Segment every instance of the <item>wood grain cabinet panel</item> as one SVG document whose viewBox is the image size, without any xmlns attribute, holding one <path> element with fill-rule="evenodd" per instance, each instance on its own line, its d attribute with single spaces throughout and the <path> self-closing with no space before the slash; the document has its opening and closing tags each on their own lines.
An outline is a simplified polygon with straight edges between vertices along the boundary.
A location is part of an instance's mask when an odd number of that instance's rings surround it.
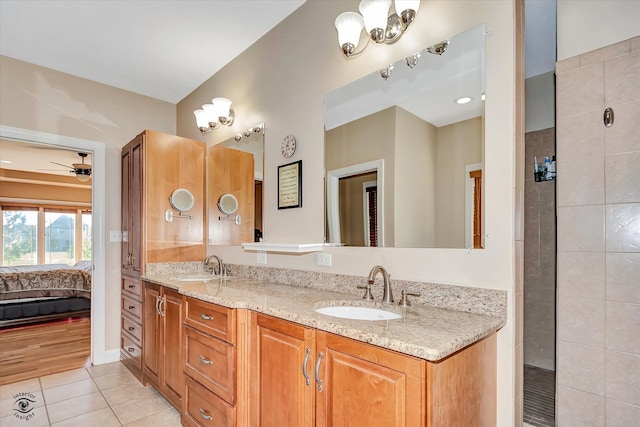
<svg viewBox="0 0 640 427">
<path fill-rule="evenodd" d="M 140 279 L 123 277 L 122 281 L 121 302 L 121 359 L 126 367 L 140 380 L 142 380 L 142 314 L 143 310 L 142 305 L 142 295 L 134 290 L 141 289 L 141 283 Z"/>
<path fill-rule="evenodd" d="M 182 418 L 183 425 L 188 426 L 193 426 L 232 427 L 236 426 L 235 408 L 201 385 L 190 377 L 186 377 L 185 408 Z"/>
<path fill-rule="evenodd" d="M 174 290 L 148 282 L 144 282 L 144 328 L 143 351 L 143 375 L 145 382 L 150 382 L 178 410 L 182 412 L 184 379 L 182 373 L 182 368 L 184 363 L 183 352 L 184 341 L 182 332 L 183 312 L 182 297 Z"/>
<path fill-rule="evenodd" d="M 236 334 L 235 330 L 236 326 L 236 310 L 204 302 L 190 298 L 187 298 L 185 302 L 186 306 L 185 310 L 186 314 L 185 323 L 193 328 L 232 344 L 235 344 Z"/>
</svg>

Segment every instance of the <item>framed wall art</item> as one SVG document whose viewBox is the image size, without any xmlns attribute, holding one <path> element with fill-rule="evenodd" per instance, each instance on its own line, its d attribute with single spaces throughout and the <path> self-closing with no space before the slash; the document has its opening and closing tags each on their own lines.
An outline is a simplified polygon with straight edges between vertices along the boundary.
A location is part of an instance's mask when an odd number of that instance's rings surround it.
<svg viewBox="0 0 640 427">
<path fill-rule="evenodd" d="M 278 167 L 278 209 L 298 208 L 302 206 L 302 161 L 300 160 L 295 162 L 279 166 Z"/>
</svg>

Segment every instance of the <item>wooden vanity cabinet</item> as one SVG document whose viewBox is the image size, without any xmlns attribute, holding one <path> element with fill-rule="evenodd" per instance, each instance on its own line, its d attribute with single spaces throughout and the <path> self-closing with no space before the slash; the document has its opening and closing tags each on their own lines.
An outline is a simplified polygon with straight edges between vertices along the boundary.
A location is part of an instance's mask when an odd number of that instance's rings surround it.
<svg viewBox="0 0 640 427">
<path fill-rule="evenodd" d="M 238 363 L 246 358 L 247 310 L 237 310 L 186 297 L 185 302 L 185 318 L 184 322 L 185 352 L 184 375 L 185 379 L 184 408 L 182 415 L 182 424 L 186 426 L 245 426 L 248 401 L 247 385 L 248 381 L 246 363 Z M 242 328 L 243 334 L 238 334 L 238 328 Z"/>
<path fill-rule="evenodd" d="M 376 427 L 439 427 L 496 426 L 496 338 L 494 334 L 438 362 L 434 363 L 326 332 L 313 329 L 258 313 L 251 313 L 252 334 L 249 369 L 251 383 L 250 426 L 335 426 L 346 425 Z"/>
<path fill-rule="evenodd" d="M 142 294 L 142 282 L 136 278 L 123 276 L 121 282 L 122 286 L 121 291 L 121 359 L 125 366 L 140 380 L 142 380 L 142 315 L 143 311 Z"/>
<path fill-rule="evenodd" d="M 182 412 L 183 404 L 182 396 L 184 384 L 184 379 L 182 374 L 184 341 L 182 332 L 183 310 L 182 296 L 175 290 L 144 281 L 144 309 L 143 372 L 144 382 L 151 382 L 157 390 L 170 401 L 175 408 Z"/>
<path fill-rule="evenodd" d="M 301 325 L 253 312 L 251 316 L 251 328 L 252 334 L 250 370 L 251 386 L 250 427 L 304 426 L 314 426 L 314 411 L 315 389 L 314 365 L 316 358 L 315 330 Z"/>
</svg>

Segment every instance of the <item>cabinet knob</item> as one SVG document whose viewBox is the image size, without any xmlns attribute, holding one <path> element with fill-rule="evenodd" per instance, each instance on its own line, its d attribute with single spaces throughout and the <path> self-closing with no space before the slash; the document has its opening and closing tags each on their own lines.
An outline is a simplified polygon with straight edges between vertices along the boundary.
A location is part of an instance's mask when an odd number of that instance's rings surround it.
<svg viewBox="0 0 640 427">
<path fill-rule="evenodd" d="M 204 409 L 200 408 L 199 409 L 200 416 L 203 420 L 204 419 L 209 421 L 213 419 L 213 417 L 205 412 Z"/>
<path fill-rule="evenodd" d="M 205 358 L 204 356 L 200 355 L 199 358 L 201 363 L 205 365 L 211 365 L 214 363 L 210 360 Z"/>
<path fill-rule="evenodd" d="M 128 347 L 127 350 L 128 352 L 133 353 L 134 353 L 135 349 L 132 347 Z"/>
<path fill-rule="evenodd" d="M 203 313 L 200 313 L 200 317 L 202 320 L 206 320 L 208 321 L 213 320 L 213 316 L 210 316 Z"/>
<path fill-rule="evenodd" d="M 131 326 L 130 327 L 129 325 L 128 330 L 131 331 L 135 330 L 135 327 Z"/>
<path fill-rule="evenodd" d="M 131 305 L 129 305 L 128 308 L 129 309 L 131 310 L 135 308 L 135 306 Z"/>
</svg>

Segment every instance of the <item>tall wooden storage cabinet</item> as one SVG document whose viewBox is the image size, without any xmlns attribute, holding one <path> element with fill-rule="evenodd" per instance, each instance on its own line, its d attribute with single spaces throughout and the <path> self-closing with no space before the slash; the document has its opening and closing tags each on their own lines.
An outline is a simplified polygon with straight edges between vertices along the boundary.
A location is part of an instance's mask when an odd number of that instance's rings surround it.
<svg viewBox="0 0 640 427">
<path fill-rule="evenodd" d="M 141 277 L 145 272 L 146 263 L 197 261 L 204 259 L 206 252 L 204 237 L 205 211 L 205 160 L 206 148 L 203 142 L 157 132 L 146 130 L 123 147 L 121 154 L 121 212 L 122 244 L 121 249 L 122 307 L 121 358 L 125 364 L 139 379 L 143 378 L 144 343 L 145 339 L 143 308 L 145 304 Z M 195 201 L 193 208 L 187 213 L 192 218 L 175 218 L 170 222 L 166 220 L 166 210 L 172 208 L 168 200 L 176 189 L 186 189 L 193 194 Z"/>
</svg>

